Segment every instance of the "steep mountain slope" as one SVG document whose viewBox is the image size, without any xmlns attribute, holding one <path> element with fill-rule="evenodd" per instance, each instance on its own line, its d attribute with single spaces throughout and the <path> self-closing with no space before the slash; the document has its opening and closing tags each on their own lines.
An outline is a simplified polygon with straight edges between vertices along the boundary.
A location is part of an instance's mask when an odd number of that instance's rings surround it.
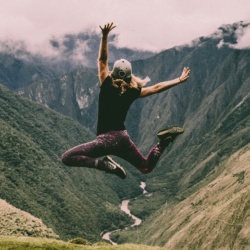
<svg viewBox="0 0 250 250">
<path fill-rule="evenodd" d="M 59 75 L 48 67 L 41 65 L 35 61 L 31 62 L 19 58 L 14 54 L 7 51 L 4 53 L 0 53 L 0 82 L 6 86 L 10 89 L 13 90 L 30 85 L 34 82 L 45 79 L 50 79 L 55 78 Z"/>
<path fill-rule="evenodd" d="M 220 149 L 219 146 L 214 147 L 214 140 L 219 141 L 226 138 L 228 131 L 217 135 L 212 142 L 210 132 L 215 131 L 228 116 L 232 117 L 231 113 L 236 112 L 235 107 L 242 101 L 246 99 L 250 90 L 250 73 L 249 69 L 250 65 L 250 50 L 233 50 L 227 47 L 219 49 L 217 48 L 218 40 L 214 39 L 209 39 L 202 43 L 190 53 L 186 54 L 177 51 L 175 57 L 178 57 L 179 52 L 183 55 L 182 61 L 177 68 L 172 74 L 177 76 L 178 67 L 187 65 L 193 70 L 189 80 L 185 83 L 157 96 L 152 96 L 145 106 L 142 112 L 140 127 L 144 125 L 144 129 L 140 131 L 140 148 L 145 153 L 153 144 L 150 140 L 158 129 L 174 124 L 178 124 L 184 127 L 185 133 L 177 139 L 173 145 L 166 151 L 154 173 L 149 178 L 148 188 L 151 188 L 151 184 L 155 183 L 154 190 L 160 180 L 155 176 L 159 176 L 166 181 L 170 181 L 167 176 L 171 176 L 170 179 L 175 181 L 171 189 L 172 194 L 176 195 L 176 192 L 182 192 L 203 178 L 208 169 L 203 165 L 204 171 L 198 170 L 197 167 L 201 162 L 205 161 L 210 154 Z M 207 164 L 213 165 L 215 162 L 219 162 L 227 153 L 222 151 L 216 156 L 211 158 Z M 168 56 L 169 61 L 174 58 L 169 52 L 165 52 L 158 55 L 158 59 Z M 243 146 L 239 144 L 239 147 L 230 145 L 228 151 L 228 155 Z M 244 137 L 243 142 L 248 144 L 248 138 Z M 191 170 L 194 175 L 192 179 L 190 177 Z M 163 75 L 159 80 L 164 79 Z"/>
<path fill-rule="evenodd" d="M 124 242 L 130 241 L 164 245 L 173 240 L 173 244 L 181 248 L 175 241 L 174 235 L 181 231 L 185 223 L 181 221 L 176 229 L 170 232 L 167 227 L 171 225 L 171 218 L 180 216 L 179 208 L 183 205 L 190 203 L 190 197 L 194 197 L 211 183 L 221 177 L 222 170 L 219 166 L 224 166 L 232 155 L 250 143 L 249 131 L 250 115 L 249 109 L 250 105 L 250 50 L 238 50 L 226 45 L 221 46 L 221 41 L 232 44 L 236 44 L 236 32 L 239 28 L 244 29 L 250 25 L 239 23 L 231 25 L 223 26 L 216 32 L 208 37 L 201 37 L 188 46 L 175 47 L 146 60 L 132 62 L 134 74 L 144 77 L 148 75 L 152 79 L 150 85 L 169 79 L 173 79 L 180 76 L 183 67 L 190 66 L 191 72 L 188 81 L 162 93 L 138 100 L 132 106 L 127 119 L 127 127 L 132 138 L 145 155 L 157 141 L 155 134 L 157 130 L 173 125 L 180 125 L 184 127 L 185 133 L 177 138 L 174 143 L 166 150 L 153 173 L 143 177 L 147 184 L 146 190 L 152 193 L 151 197 L 143 196 L 131 202 L 131 213 L 145 220 L 136 234 L 135 229 L 115 234 L 113 241 Z M 41 103 L 45 104 L 46 93 L 51 93 L 48 86 L 45 91 L 39 91 L 37 82 L 31 91 L 31 87 L 22 89 L 19 93 L 33 100 L 41 96 Z M 73 100 L 93 98 L 92 104 L 97 102 L 97 92 L 89 96 L 85 89 L 90 88 L 85 81 L 84 91 L 75 93 Z M 163 208 L 169 210 L 170 216 L 165 220 L 159 217 L 167 226 L 160 229 L 155 223 L 160 215 Z M 81 110 L 84 114 L 96 114 L 97 107 L 90 104 Z M 192 249 L 191 241 L 184 243 Z M 225 231 L 222 236 L 227 238 L 229 234 Z M 220 244 L 214 241 L 215 247 Z M 81 123 L 89 123 L 83 119 Z M 205 244 L 205 240 L 201 240 L 201 244 Z M 233 241 L 230 246 L 238 243 Z M 236 231 L 232 234 L 238 237 Z M 33 97 L 30 93 L 36 93 Z M 90 97 L 84 98 L 84 94 Z M 154 234 L 160 230 L 162 232 Z"/>
<path fill-rule="evenodd" d="M 164 155 L 154 173 L 147 180 L 147 191 L 151 192 L 151 197 L 144 195 L 130 203 L 131 213 L 145 220 L 141 227 L 134 231 L 113 234 L 111 239 L 119 243 L 129 241 L 134 242 L 143 242 L 147 244 L 166 246 L 170 249 L 243 249 L 249 245 L 248 226 L 249 215 L 247 211 L 249 207 L 248 203 L 249 181 L 247 176 L 249 171 L 250 115 L 250 50 L 232 50 L 226 47 L 216 52 L 206 56 L 206 61 L 211 60 L 210 65 L 218 65 L 208 74 L 201 57 L 199 63 L 198 72 L 193 72 L 191 76 L 198 79 L 197 74 L 204 74 L 204 82 L 201 87 L 190 79 L 187 83 L 171 90 L 160 98 L 152 97 L 144 119 L 145 132 L 149 134 L 157 128 L 159 122 L 165 119 L 161 126 L 166 126 L 174 121 L 184 125 L 185 133 L 179 137 Z M 146 151 L 149 141 L 146 136 L 142 141 L 141 148 Z M 166 97 L 168 103 L 163 110 L 160 105 Z M 205 42 L 211 45 L 216 50 L 215 40 Z M 156 124 L 153 118 L 163 113 Z M 195 64 L 194 60 L 189 59 L 189 65 Z M 145 122 L 151 122 L 151 127 L 145 126 Z M 161 112 L 155 113 L 158 108 Z M 197 53 L 198 57 L 198 50 L 191 54 Z M 194 97 L 190 100 L 189 96 Z"/>
<path fill-rule="evenodd" d="M 115 176 L 108 175 L 100 171 L 84 168 L 72 168 L 64 166 L 61 161 L 61 154 L 73 146 L 92 140 L 96 137 L 92 133 L 77 122 L 39 104 L 30 101 L 8 90 L 0 84 L 0 198 L 5 200 L 12 205 L 41 219 L 46 226 L 50 228 L 63 239 L 81 237 L 93 241 L 101 241 L 100 232 L 123 227 L 132 220 L 119 209 L 120 197 L 134 196 L 142 192 L 136 179 L 128 172 L 128 178 L 122 182 Z"/>
<path fill-rule="evenodd" d="M 18 237 L 22 236 L 27 237 L 27 236 L 52 238 L 59 238 L 59 236 L 55 234 L 52 230 L 48 228 L 43 224 L 41 220 L 36 218 L 28 213 L 14 207 L 9 204 L 5 201 L 0 199 L 0 232 L 1 236 L 12 236 L 14 235 Z"/>
<path fill-rule="evenodd" d="M 97 69 L 91 69 L 81 68 L 72 72 L 65 74 L 60 78 L 56 79 L 39 81 L 27 87 L 18 89 L 17 92 L 21 95 L 52 109 L 70 117 L 80 122 L 84 126 L 91 130 L 94 134 L 96 132 L 98 109 L 98 104 L 99 88 L 100 86 Z M 138 128 L 138 124 L 140 117 L 140 112 L 143 106 L 143 102 L 136 101 L 132 106 L 129 112 L 127 122 L 126 122 L 130 135 L 136 140 Z"/>
<path fill-rule="evenodd" d="M 250 170 L 249 164 L 250 160 L 250 143 L 236 152 L 228 159 L 215 166 L 213 172 L 206 179 L 204 183 L 200 183 L 196 192 L 181 202 L 174 201 L 162 206 L 159 210 L 149 217 L 142 227 L 129 232 L 127 231 L 120 234 L 116 233 L 112 236 L 112 240 L 116 240 L 120 243 L 129 241 L 134 243 L 139 242 L 143 242 L 148 245 L 158 245 L 166 247 L 171 250 L 174 249 L 215 249 L 249 249 L 250 240 L 249 233 L 249 227 L 250 215 L 249 210 L 250 202 L 249 198 L 250 180 L 249 176 Z M 152 202 L 153 195 L 158 195 L 154 193 L 148 200 L 148 203 Z"/>
<path fill-rule="evenodd" d="M 84 69 L 82 68 L 70 73 L 64 74 L 61 78 L 52 80 L 46 80 L 37 82 L 31 85 L 26 88 L 19 89 L 18 93 L 32 100 L 42 104 L 63 114 L 69 116 L 75 120 L 77 120 L 86 127 L 90 129 L 94 132 L 96 127 L 97 111 L 97 101 L 99 89 L 98 74 L 97 69 Z"/>
</svg>

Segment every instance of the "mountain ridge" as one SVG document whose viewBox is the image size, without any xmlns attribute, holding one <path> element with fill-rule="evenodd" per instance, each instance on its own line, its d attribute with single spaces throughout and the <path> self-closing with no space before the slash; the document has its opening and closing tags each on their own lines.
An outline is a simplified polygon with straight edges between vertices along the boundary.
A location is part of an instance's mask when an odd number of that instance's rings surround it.
<svg viewBox="0 0 250 250">
<path fill-rule="evenodd" d="M 184 150 L 184 147 L 202 139 L 208 132 L 218 126 L 233 106 L 235 106 L 246 96 L 242 93 L 250 91 L 248 82 L 249 74 L 248 69 L 250 64 L 249 59 L 250 57 L 249 50 L 236 50 L 226 46 L 218 48 L 218 45 L 223 36 L 219 35 L 212 35 L 205 38 L 200 38 L 201 43 L 197 46 L 190 46 L 176 47 L 162 52 L 148 59 L 136 61 L 132 62 L 133 73 L 144 77 L 149 75 L 151 79 L 149 86 L 167 79 L 173 79 L 179 76 L 184 66 L 189 66 L 191 69 L 190 77 L 187 82 L 181 84 L 168 91 L 142 99 L 136 100 L 128 114 L 126 123 L 127 129 L 133 141 L 138 145 L 140 150 L 145 154 L 157 141 L 155 134 L 157 130 L 174 125 L 180 125 L 185 127 L 185 133 L 177 139 L 174 148 L 170 146 L 164 154 L 158 165 L 162 166 L 164 161 L 169 162 L 171 166 L 178 151 Z M 79 72 L 74 83 L 75 99 L 76 100 L 82 99 L 86 100 L 85 95 L 90 96 L 92 99 L 85 108 L 80 109 L 79 104 L 75 106 L 77 111 L 75 117 L 85 126 L 89 128 L 94 132 L 96 127 L 97 115 L 98 79 L 92 71 L 92 81 L 88 75 L 85 79 L 83 74 Z M 40 95 L 46 98 L 46 91 L 50 89 L 47 85 L 45 92 L 38 87 L 38 82 L 31 87 L 37 90 L 36 96 Z M 231 33 L 225 32 L 226 37 L 233 37 L 235 31 L 242 23 L 237 25 L 233 24 L 232 30 L 228 28 Z M 31 89 L 21 89 L 23 95 L 35 101 L 35 97 L 31 95 Z M 81 92 L 81 86 L 92 87 L 90 95 L 85 90 Z M 144 178 L 149 179 L 158 173 L 158 166 L 154 173 Z M 57 106 L 46 104 L 51 107 L 58 110 Z M 171 170 L 169 166 L 166 171 Z M 67 82 L 61 82 L 62 85 L 66 83 Z M 44 99 L 40 102 L 45 103 Z M 73 106 L 70 102 L 68 105 Z M 36 92 L 32 89 L 32 93 Z"/>
<path fill-rule="evenodd" d="M 239 154 L 250 142 L 249 132 L 250 116 L 250 86 L 250 50 L 246 49 L 240 50 L 228 45 L 237 43 L 236 31 L 241 24 L 237 26 L 233 25 L 226 30 L 207 37 L 202 37 L 193 42 L 194 46 L 187 45 L 175 47 L 144 60 L 132 61 L 133 73 L 142 77 L 150 76 L 151 80 L 149 86 L 162 81 L 179 77 L 183 68 L 187 66 L 192 70 L 188 81 L 160 94 L 137 100 L 132 105 L 127 117 L 126 125 L 129 133 L 143 154 L 146 155 L 150 148 L 157 142 L 156 131 L 172 125 L 179 125 L 184 127 L 185 132 L 176 139 L 164 152 L 155 170 L 151 174 L 142 176 L 119 159 L 118 160 L 134 177 L 144 180 L 147 185 L 146 190 L 153 195 L 149 197 L 141 195 L 131 202 L 130 207 L 131 213 L 144 220 L 141 226 L 124 232 L 117 232 L 112 236 L 112 240 L 119 243 L 130 241 L 152 245 L 167 246 L 168 242 L 174 245 L 177 249 L 185 246 L 190 249 L 195 246 L 186 237 L 180 238 L 180 244 L 176 240 L 188 223 L 194 223 L 197 218 L 190 211 L 190 198 L 199 196 L 199 192 L 203 192 L 213 182 L 222 177 L 223 170 L 233 154 Z M 94 132 L 96 128 L 98 91 L 99 85 L 96 69 L 79 69 L 73 72 L 66 74 L 61 79 L 38 82 L 29 87 L 17 90 L 18 93 L 32 100 L 37 101 L 57 111 L 62 107 L 62 96 L 66 101 L 64 114 L 72 117 Z M 176 224 L 171 224 L 171 218 L 177 218 L 183 205 L 186 210 L 181 221 L 176 220 Z M 241 171 L 236 167 L 238 175 L 231 179 L 232 183 L 241 177 Z M 155 221 L 162 221 L 166 225 L 158 228 Z M 201 237 L 197 246 L 205 244 L 206 239 Z M 193 203 L 195 207 L 199 207 L 199 198 Z M 174 225 L 177 230 L 170 230 L 167 225 Z M 163 211 L 169 215 L 168 219 L 164 220 Z M 215 246 L 221 246 L 219 242 L 211 240 Z M 224 231 L 225 238 L 232 234 Z M 239 234 L 234 231 L 233 235 L 237 238 Z M 53 100 L 53 92 L 58 95 Z M 209 232 L 202 230 L 204 235 Z M 206 199 L 201 199 L 205 205 Z M 224 45 L 219 44 L 223 39 Z M 212 201 L 216 197 L 210 196 Z M 216 237 L 215 233 L 210 237 Z M 248 173 L 247 167 L 244 171 Z M 202 211 L 198 209 L 197 214 Z M 113 191 L 118 192 L 114 187 Z"/>
<path fill-rule="evenodd" d="M 55 78 L 59 78 L 63 75 L 78 69 L 89 68 L 97 68 L 97 63 L 96 58 L 98 57 L 101 34 L 90 32 L 81 32 L 78 34 L 67 34 L 60 38 L 55 37 L 47 41 L 44 48 L 38 46 L 36 50 L 29 48 L 25 41 L 20 41 L 6 40 L 0 42 L 0 82 L 12 90 L 24 87 L 38 81 L 54 79 Z M 118 48 L 115 41 L 117 36 L 118 35 L 114 34 L 109 36 L 109 58 L 111 62 L 113 62 L 125 56 L 129 60 L 135 60 L 148 58 L 156 54 L 155 52 L 125 48 Z"/>
</svg>

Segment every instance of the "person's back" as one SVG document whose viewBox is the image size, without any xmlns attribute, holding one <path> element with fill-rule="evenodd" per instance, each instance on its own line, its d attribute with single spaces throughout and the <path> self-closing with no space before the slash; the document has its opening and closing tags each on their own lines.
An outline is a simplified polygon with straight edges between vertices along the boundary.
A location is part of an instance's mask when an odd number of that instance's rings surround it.
<svg viewBox="0 0 250 250">
<path fill-rule="evenodd" d="M 136 88 L 129 88 L 123 93 L 120 92 L 120 89 L 112 85 L 112 79 L 109 75 L 104 81 L 101 86 L 99 97 L 98 119 L 97 130 L 97 135 L 111 131 L 122 130 L 126 130 L 124 123 L 129 109 L 131 105 L 140 95 L 141 89 L 140 87 Z"/>
</svg>

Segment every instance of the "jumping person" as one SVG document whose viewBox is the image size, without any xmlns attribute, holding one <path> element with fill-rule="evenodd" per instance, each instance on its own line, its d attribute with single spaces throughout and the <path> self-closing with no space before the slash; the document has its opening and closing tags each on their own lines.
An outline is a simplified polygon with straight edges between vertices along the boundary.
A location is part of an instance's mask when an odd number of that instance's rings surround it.
<svg viewBox="0 0 250 250">
<path fill-rule="evenodd" d="M 99 96 L 99 106 L 97 132 L 97 136 L 96 140 L 75 147 L 66 152 L 62 156 L 62 160 L 65 165 L 70 166 L 87 167 L 105 171 L 118 176 L 123 179 L 126 177 L 126 172 L 119 164 L 112 159 L 109 155 L 115 155 L 127 161 L 139 170 L 143 174 L 148 174 L 153 170 L 164 150 L 179 134 L 183 133 L 183 129 L 177 126 L 162 130 L 156 133 L 160 140 L 151 150 L 145 159 L 134 144 L 127 133 L 124 123 L 126 116 L 130 106 L 134 100 L 154 94 L 159 93 L 187 80 L 190 72 L 189 68 L 185 68 L 179 78 L 169 81 L 159 83 L 149 87 L 141 88 L 151 79 L 147 78 L 143 79 L 133 76 L 132 72 L 131 63 L 125 59 L 121 59 L 115 62 L 111 73 L 108 66 L 108 35 L 110 31 L 116 27 L 112 23 L 104 26 L 104 28 L 100 27 L 102 32 L 102 36 L 99 55 L 99 77 L 101 85 Z M 95 159 L 105 156 L 102 160 Z"/>
</svg>

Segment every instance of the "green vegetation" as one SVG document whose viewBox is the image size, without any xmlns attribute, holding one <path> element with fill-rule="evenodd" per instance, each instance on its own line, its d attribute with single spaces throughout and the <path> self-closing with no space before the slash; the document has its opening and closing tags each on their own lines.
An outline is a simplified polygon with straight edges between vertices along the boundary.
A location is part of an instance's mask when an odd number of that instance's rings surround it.
<svg viewBox="0 0 250 250">
<path fill-rule="evenodd" d="M 75 244 L 86 245 L 90 245 L 92 244 L 88 242 L 88 241 L 81 238 L 78 238 L 74 239 L 69 241 L 69 242 Z"/>
<path fill-rule="evenodd" d="M 14 235 L 18 237 L 24 236 L 35 237 L 58 238 L 60 237 L 52 231 L 53 230 L 48 228 L 43 224 L 41 220 L 35 217 L 28 213 L 14 207 L 9 204 L 5 201 L 0 199 L 0 235 Z"/>
<path fill-rule="evenodd" d="M 120 181 L 114 176 L 107 175 L 103 172 L 85 168 L 65 167 L 61 161 L 61 156 L 65 151 L 74 146 L 94 139 L 95 137 L 91 132 L 75 121 L 41 105 L 28 100 L 0 85 L 0 198 L 5 200 L 10 204 L 42 220 L 45 225 L 50 228 L 64 240 L 80 237 L 92 242 L 101 241 L 100 233 L 104 231 L 109 231 L 119 228 L 123 228 L 133 223 L 132 219 L 119 209 L 120 199 L 113 186 Z M 127 187 L 128 190 L 136 190 L 140 189 L 134 180 L 129 175 L 127 180 L 120 184 L 120 188 Z"/>
<path fill-rule="evenodd" d="M 4 237 L 0 236 L 0 249 L 3 250 L 7 250 L 11 249 L 16 250 L 30 250 L 34 249 L 45 250 L 58 250 L 62 249 L 67 250 L 92 250 L 96 249 L 105 250 L 160 250 L 164 249 L 166 250 L 166 248 L 155 247 L 142 245 L 128 244 L 113 246 L 110 245 L 102 242 L 96 243 L 90 246 L 74 244 L 57 240 L 54 240 L 42 238 L 30 238 Z"/>
<path fill-rule="evenodd" d="M 182 59 L 181 65 L 186 60 L 192 71 L 189 80 L 185 83 L 157 96 L 152 96 L 145 105 L 142 111 L 140 125 L 140 148 L 145 154 L 154 143 L 152 139 L 156 130 L 176 124 L 183 124 L 185 132 L 180 136 L 167 148 L 153 173 L 146 176 L 146 190 L 154 195 L 150 197 L 142 195 L 129 203 L 131 213 L 144 220 L 139 227 L 117 232 L 111 235 L 111 240 L 120 244 L 128 242 L 166 246 L 172 249 L 202 249 L 206 248 L 225 249 L 249 249 L 250 239 L 247 230 L 249 217 L 246 212 L 249 208 L 249 200 L 247 196 L 249 189 L 246 179 L 250 169 L 245 170 L 241 161 L 235 162 L 235 168 L 231 170 L 226 162 L 237 152 L 243 149 L 247 152 L 246 146 L 250 141 L 250 115 L 249 111 L 250 103 L 250 73 L 249 69 L 250 61 L 250 51 L 220 50 L 216 48 L 216 41 L 209 41 L 198 47 L 194 47 L 195 51 L 185 59 L 185 52 L 179 51 Z M 178 52 L 172 49 L 155 56 L 154 60 L 160 65 L 171 65 L 171 60 L 174 61 Z M 208 53 L 204 63 L 199 55 L 203 53 Z M 221 175 L 225 175 L 223 186 L 217 183 L 221 182 Z M 170 75 L 178 75 L 173 68 Z M 163 79 L 163 74 L 158 74 L 159 80 Z M 199 197 L 199 193 L 205 193 L 204 197 Z M 249 165 L 249 158 L 246 162 L 245 168 Z M 209 184 L 213 182 L 214 188 L 210 188 Z M 224 247 L 220 246 L 223 241 Z M 194 195 L 198 197 L 193 200 Z"/>
<path fill-rule="evenodd" d="M 151 148 L 157 142 L 156 131 L 172 125 L 184 126 L 185 131 L 166 149 L 153 173 L 143 176 L 133 169 L 130 173 L 146 181 L 146 189 L 152 196 L 142 195 L 128 204 L 132 214 L 143 219 L 142 225 L 123 231 L 118 231 L 111 235 L 111 239 L 118 243 L 132 242 L 153 245 L 168 246 L 172 249 L 200 249 L 208 247 L 219 249 L 220 243 L 224 249 L 244 249 L 250 246 L 248 215 L 250 204 L 249 195 L 249 154 L 243 163 L 240 157 L 235 162 L 230 162 L 231 156 L 243 148 L 246 154 L 249 150 L 246 146 L 250 141 L 250 70 L 250 50 L 234 50 L 224 45 L 220 50 L 217 46 L 222 38 L 207 37 L 197 40 L 199 46 L 176 47 L 160 53 L 146 61 L 133 62 L 133 72 L 143 77 L 149 75 L 152 80 L 149 85 L 178 77 L 183 67 L 188 66 L 192 71 L 188 81 L 160 94 L 137 100 L 133 105 L 127 118 L 128 130 L 145 156 Z M 8 137 L 4 137 L 2 157 L 8 157 L 0 166 L 5 172 L 3 183 L 12 183 L 7 187 L 3 187 L 14 202 L 20 202 L 20 196 L 24 208 L 28 205 L 42 209 L 47 209 L 51 215 L 43 213 L 40 217 L 60 235 L 71 234 L 70 238 L 82 237 L 92 242 L 100 240 L 99 233 L 105 228 L 110 229 L 126 225 L 118 211 L 118 198 L 131 197 L 137 193 L 132 177 L 127 183 L 115 178 L 104 178 L 100 172 L 93 176 L 91 170 L 72 171 L 60 165 L 58 152 L 84 140 L 81 136 L 74 141 L 69 138 L 65 140 L 62 132 L 67 123 L 66 118 L 58 135 L 63 142 L 59 144 L 54 136 L 57 132 L 51 125 L 46 123 L 42 130 L 48 128 L 52 131 L 53 147 L 47 152 L 50 142 L 49 138 L 44 138 L 44 144 L 36 136 L 39 130 L 32 134 L 32 139 L 37 147 L 35 155 L 44 154 L 41 163 L 39 158 L 23 169 L 17 154 L 13 161 L 6 150 L 4 144 L 9 143 L 16 145 L 15 136 L 18 124 L 11 121 L 11 128 Z M 92 70 L 85 69 L 74 78 L 74 73 L 65 74 L 63 78 L 34 84 L 29 88 L 21 89 L 20 93 L 33 100 L 40 102 L 77 120 L 94 131 L 96 122 L 98 90 L 99 86 L 92 83 L 99 81 Z M 38 201 L 40 193 L 35 190 L 37 184 L 27 186 L 31 200 L 14 188 L 17 184 L 20 191 L 20 178 L 25 181 L 24 176 L 17 171 L 8 175 L 9 168 L 13 171 L 15 164 L 29 175 L 29 182 L 36 179 L 28 169 L 33 163 L 40 164 L 39 175 L 46 179 L 42 182 L 49 189 L 41 188 L 43 197 Z M 225 33 L 226 40 L 235 37 L 233 24 Z M 88 96 L 88 107 L 81 110 L 79 100 Z M 42 120 L 35 119 L 43 124 L 51 119 L 41 114 Z M 49 169 L 50 176 L 41 175 L 43 169 Z M 63 180 L 60 187 L 51 185 L 58 182 L 58 178 Z M 75 131 L 77 125 L 71 121 L 74 126 L 72 133 L 76 136 Z M 54 171 L 50 169 L 60 169 L 61 175 Z M 76 208 L 68 205 L 73 203 L 77 204 Z M 100 184 L 98 192 L 96 188 L 96 183 Z M 27 139 L 19 145 L 26 145 Z M 32 159 L 32 154 L 28 154 L 28 159 Z M 33 189 L 36 195 L 31 197 Z M 82 223 L 82 216 L 87 219 Z M 56 129 L 58 125 L 52 121 Z M 67 228 L 59 228 L 62 224 Z M 6 167 L 11 160 L 11 166 Z"/>
<path fill-rule="evenodd" d="M 188 249 L 213 249 L 216 244 L 216 249 L 249 249 L 250 241 L 249 235 L 250 219 L 249 209 L 250 203 L 249 191 L 250 185 L 250 169 L 249 165 L 250 159 L 250 143 L 214 167 L 214 172 L 212 173 L 214 180 L 209 182 L 208 177 L 197 187 L 197 191 L 182 201 L 178 202 L 170 202 L 167 206 L 163 206 L 154 213 L 150 215 L 142 225 L 135 229 L 131 229 L 127 231 L 116 232 L 112 235 L 111 239 L 121 244 L 128 241 L 132 243 L 136 243 L 151 244 L 166 247 L 171 250 Z"/>
</svg>

